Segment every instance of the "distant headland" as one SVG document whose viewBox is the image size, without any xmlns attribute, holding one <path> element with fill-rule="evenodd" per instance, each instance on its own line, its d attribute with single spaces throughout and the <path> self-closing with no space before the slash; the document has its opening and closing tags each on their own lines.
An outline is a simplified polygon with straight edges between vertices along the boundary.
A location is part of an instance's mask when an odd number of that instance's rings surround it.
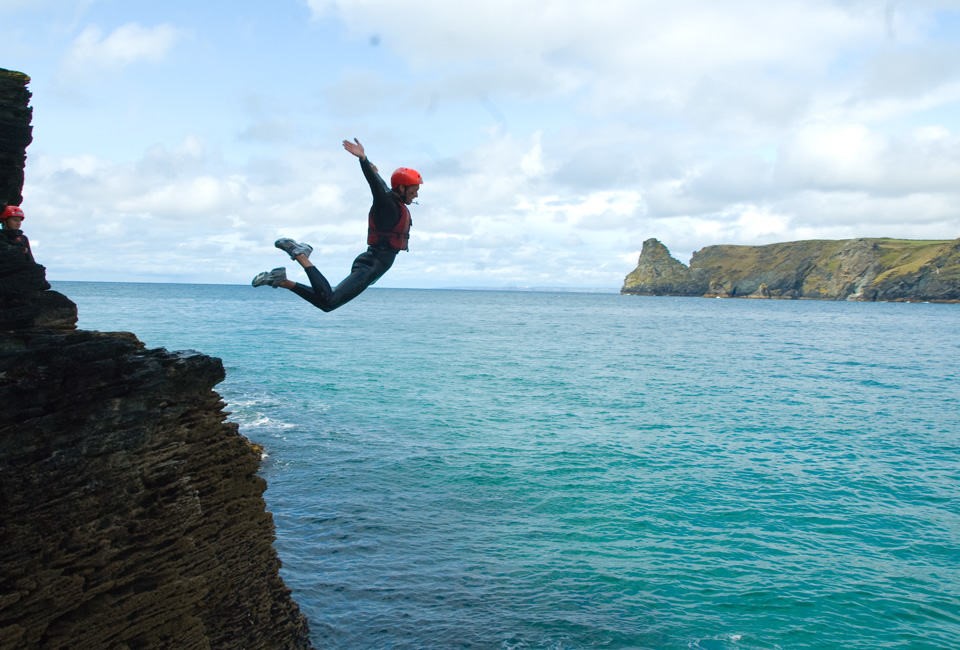
<svg viewBox="0 0 960 650">
<path fill-rule="evenodd" d="M 681 296 L 919 302 L 960 302 L 960 240 L 911 240 L 880 238 L 865 238 L 842 240 L 812 240 L 780 243 L 761 246 L 719 245 L 706 247 L 694 253 L 688 266 L 675 259 L 659 240 L 652 238 L 645 241 L 636 268 L 626 276 L 621 293 L 652 296 Z"/>
</svg>

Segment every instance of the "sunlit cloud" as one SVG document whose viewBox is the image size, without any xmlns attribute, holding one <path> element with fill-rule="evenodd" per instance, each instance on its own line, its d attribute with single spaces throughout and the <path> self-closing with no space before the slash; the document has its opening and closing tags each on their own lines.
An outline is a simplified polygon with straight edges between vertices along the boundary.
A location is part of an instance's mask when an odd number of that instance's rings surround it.
<svg viewBox="0 0 960 650">
<path fill-rule="evenodd" d="M 82 70 L 87 68 L 102 69 L 119 69 L 142 61 L 155 62 L 162 60 L 180 38 L 180 33 L 175 27 L 165 24 L 152 27 L 145 27 L 135 23 L 127 23 L 108 33 L 104 33 L 100 27 L 93 25 L 86 27 L 74 40 L 66 56 L 65 67 L 71 70 Z"/>
<path fill-rule="evenodd" d="M 133 267 L 165 265 L 182 274 L 199 258 L 212 260 L 205 281 L 249 282 L 247 274 L 277 265 L 276 236 L 306 239 L 332 275 L 345 270 L 364 244 L 370 193 L 356 160 L 340 149 L 340 138 L 359 137 L 385 176 L 398 165 L 417 167 L 426 178 L 413 214 L 411 252 L 402 256 L 380 286 L 547 284 L 619 287 L 646 238 L 658 237 L 680 258 L 712 244 L 761 244 L 798 239 L 873 236 L 951 238 L 960 234 L 960 67 L 960 4 L 943 0 L 872 2 L 841 0 L 784 0 L 774 3 L 641 0 L 447 3 L 424 0 L 306 0 L 273 6 L 239 3 L 230 18 L 202 7 L 144 13 L 85 0 L 48 32 L 46 44 L 61 44 L 54 57 L 74 82 L 102 75 L 97 87 L 74 83 L 67 102 L 35 75 L 36 122 L 24 193 L 38 252 L 52 270 L 97 268 L 78 259 L 91 250 Z"/>
</svg>

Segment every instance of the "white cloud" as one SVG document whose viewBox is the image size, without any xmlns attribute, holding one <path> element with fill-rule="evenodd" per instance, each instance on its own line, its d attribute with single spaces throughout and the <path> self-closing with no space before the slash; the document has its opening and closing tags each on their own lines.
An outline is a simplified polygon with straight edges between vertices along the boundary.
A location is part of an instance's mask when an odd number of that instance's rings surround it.
<svg viewBox="0 0 960 650">
<path fill-rule="evenodd" d="M 136 86 L 110 82 L 115 102 L 84 96 L 90 112 L 58 123 L 87 124 L 81 116 L 116 110 L 126 136 L 139 139 L 136 150 L 105 136 L 76 150 L 42 141 L 51 121 L 39 123 L 28 171 L 28 200 L 41 218 L 32 221 L 51 269 L 67 269 L 78 251 L 115 246 L 119 267 L 165 266 L 180 273 L 200 258 L 214 260 L 204 281 L 248 282 L 251 273 L 280 263 L 271 242 L 280 234 L 310 241 L 332 277 L 345 270 L 362 247 L 369 193 L 355 161 L 339 149 L 339 138 L 358 136 L 385 173 L 399 164 L 417 167 L 427 177 L 414 216 L 412 248 L 380 284 L 384 286 L 539 284 L 619 286 L 646 237 L 657 237 L 681 258 L 711 243 L 759 244 L 805 238 L 876 236 L 940 238 L 960 236 L 960 73 L 955 18 L 960 5 L 941 1 L 802 0 L 707 2 L 703 0 L 609 0 L 591 5 L 567 0 L 458 4 L 419 0 L 307 0 L 254 18 L 239 4 L 235 20 L 255 27 L 263 46 L 251 52 L 219 13 L 204 27 L 186 21 L 206 12 L 181 12 L 177 28 L 130 22 L 108 34 L 89 27 L 72 47 L 70 60 L 89 70 L 162 60 L 178 44 L 177 56 L 206 66 L 196 79 L 144 68 Z M 84 22 L 113 26 L 133 19 L 101 16 L 95 2 Z M 158 101 L 169 87 L 182 99 L 173 109 Z M 314 20 L 295 25 L 287 13 L 308 11 Z M 78 233 L 68 241 L 57 236 L 64 227 Z M 40 117 L 52 100 L 38 95 Z M 157 258 L 143 262 L 144 249 L 156 251 Z M 276 12 L 285 20 L 266 25 Z"/>
<path fill-rule="evenodd" d="M 77 71 L 89 68 L 100 69 L 119 69 L 141 61 L 156 62 L 162 60 L 181 36 L 179 31 L 173 26 L 166 24 L 150 27 L 144 27 L 136 23 L 128 23 L 117 28 L 108 34 L 104 34 L 98 26 L 92 25 L 85 28 L 74 40 L 66 56 L 65 65 L 68 69 Z"/>
<path fill-rule="evenodd" d="M 779 163 L 779 174 L 792 178 L 794 183 L 803 187 L 844 188 L 859 188 L 877 183 L 882 173 L 880 162 L 888 148 L 885 140 L 861 124 L 818 124 L 803 127 L 784 143 Z"/>
<path fill-rule="evenodd" d="M 542 135 L 541 131 L 534 134 L 534 142 L 530 150 L 522 156 L 520 163 L 520 167 L 523 173 L 529 177 L 534 177 L 541 176 L 545 170 L 541 143 Z"/>
<path fill-rule="evenodd" d="M 820 190 L 853 190 L 891 196 L 933 191 L 954 192 L 960 172 L 960 134 L 954 136 L 943 126 L 919 127 L 903 133 L 885 135 L 862 124 L 818 124 L 802 127 L 783 143 L 777 167 L 778 180 L 786 187 Z"/>
<path fill-rule="evenodd" d="M 320 19 L 326 16 L 328 12 L 334 9 L 338 5 L 337 0 L 306 0 L 305 3 L 309 9 L 313 18 L 316 19 Z"/>
<path fill-rule="evenodd" d="M 655 1 L 618 0 L 593 5 L 556 0 L 539 3 L 517 3 L 507 0 L 462 4 L 429 2 L 341 2 L 333 1 L 311 3 L 319 18 L 335 11 L 359 39 L 376 32 L 410 64 L 419 68 L 456 69 L 461 84 L 494 92 L 532 89 L 544 96 L 564 96 L 581 90 L 584 104 L 597 114 L 608 114 L 647 105 L 668 109 L 685 109 L 692 94 L 702 91 L 704 80 L 777 78 L 787 74 L 808 76 L 823 73 L 837 49 L 883 38 L 884 15 L 881 8 L 855 12 L 826 1 L 737 2 L 713 3 L 685 0 L 667 4 Z M 547 83 L 514 85 L 517 78 L 542 80 Z"/>
</svg>

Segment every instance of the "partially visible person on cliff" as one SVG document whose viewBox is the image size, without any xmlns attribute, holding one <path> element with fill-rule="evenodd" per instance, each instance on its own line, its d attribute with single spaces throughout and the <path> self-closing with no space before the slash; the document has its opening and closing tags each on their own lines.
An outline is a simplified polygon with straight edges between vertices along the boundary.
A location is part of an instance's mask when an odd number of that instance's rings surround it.
<svg viewBox="0 0 960 650">
<path fill-rule="evenodd" d="M 20 207 L 12 205 L 6 205 L 0 215 L 0 221 L 2 221 L 2 230 L 0 230 L 0 236 L 5 244 L 10 247 L 20 249 L 24 255 L 26 260 L 31 263 L 36 263 L 31 251 L 29 241 L 27 237 L 20 228 L 25 217 L 23 211 Z"/>
<path fill-rule="evenodd" d="M 266 286 L 286 288 L 325 312 L 331 311 L 350 301 L 379 279 L 392 265 L 398 252 L 408 250 L 409 233 L 412 222 L 408 207 L 417 197 L 422 178 L 416 170 L 402 167 L 393 172 L 389 188 L 379 174 L 377 168 L 368 160 L 361 142 L 343 140 L 343 148 L 359 159 L 361 169 L 371 189 L 373 200 L 368 217 L 367 249 L 354 259 L 350 273 L 334 289 L 308 258 L 314 249 L 309 245 L 286 238 L 277 239 L 275 246 L 285 252 L 303 268 L 310 282 L 310 287 L 287 279 L 285 267 L 280 267 L 257 274 L 252 281 L 253 287 Z"/>
</svg>

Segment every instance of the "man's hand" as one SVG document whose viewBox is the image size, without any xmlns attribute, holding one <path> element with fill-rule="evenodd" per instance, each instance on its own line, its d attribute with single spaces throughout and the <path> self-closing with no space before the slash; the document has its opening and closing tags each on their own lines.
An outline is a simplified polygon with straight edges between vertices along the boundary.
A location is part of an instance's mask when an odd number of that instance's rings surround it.
<svg viewBox="0 0 960 650">
<path fill-rule="evenodd" d="M 354 138 L 353 142 L 346 140 L 343 141 L 343 148 L 350 153 L 362 160 L 366 158 L 365 151 L 363 146 L 358 139 Z"/>
</svg>

